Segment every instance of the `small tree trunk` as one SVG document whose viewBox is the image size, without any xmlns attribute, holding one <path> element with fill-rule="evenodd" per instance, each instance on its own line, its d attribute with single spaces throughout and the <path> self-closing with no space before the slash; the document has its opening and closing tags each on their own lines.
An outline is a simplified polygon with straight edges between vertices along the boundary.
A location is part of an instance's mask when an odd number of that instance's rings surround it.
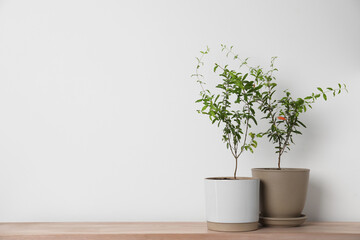
<svg viewBox="0 0 360 240">
<path fill-rule="evenodd" d="M 279 152 L 278 157 L 278 170 L 282 169 L 281 168 L 280 165 L 280 161 L 282 152 L 281 143 L 279 139 L 279 145 L 278 152 L 279 150 L 278 154 Z M 285 148 L 285 143 L 284 146 Z"/>
<path fill-rule="evenodd" d="M 236 178 L 236 176 L 238 164 L 238 158 L 235 158 L 236 164 L 235 165 L 234 178 L 235 180 Z"/>
<path fill-rule="evenodd" d="M 280 170 L 281 169 L 280 164 L 281 155 L 279 151 L 278 162 L 278 169 Z"/>
</svg>

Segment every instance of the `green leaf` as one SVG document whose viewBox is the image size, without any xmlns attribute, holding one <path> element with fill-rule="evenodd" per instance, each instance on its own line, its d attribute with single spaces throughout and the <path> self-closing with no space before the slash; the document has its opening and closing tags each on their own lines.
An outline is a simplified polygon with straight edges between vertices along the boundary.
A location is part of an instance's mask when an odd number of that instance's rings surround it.
<svg viewBox="0 0 360 240">
<path fill-rule="evenodd" d="M 252 108 L 250 108 L 251 113 L 254 115 L 255 115 L 255 110 Z"/>
<path fill-rule="evenodd" d="M 216 64 L 214 68 L 214 72 L 216 72 L 216 69 L 220 66 Z"/>
<path fill-rule="evenodd" d="M 297 122 L 301 124 L 305 129 L 306 127 L 306 125 L 299 120 Z"/>
<path fill-rule="evenodd" d="M 318 87 L 317 88 L 318 90 L 323 93 L 323 92 L 322 88 Z"/>
<path fill-rule="evenodd" d="M 257 122 L 256 119 L 252 116 L 250 114 L 249 118 L 251 118 L 254 122 L 257 126 Z"/>
<path fill-rule="evenodd" d="M 326 102 L 327 98 L 326 94 L 323 94 L 323 97 Z"/>
</svg>

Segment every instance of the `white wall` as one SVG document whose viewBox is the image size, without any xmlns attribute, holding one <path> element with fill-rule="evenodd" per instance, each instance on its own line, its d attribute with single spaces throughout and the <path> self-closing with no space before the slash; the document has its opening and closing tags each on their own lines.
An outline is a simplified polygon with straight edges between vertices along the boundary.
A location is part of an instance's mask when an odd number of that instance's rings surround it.
<svg viewBox="0 0 360 240">
<path fill-rule="evenodd" d="M 205 221 L 203 187 L 203 177 L 231 175 L 234 167 L 233 159 L 221 141 L 221 132 L 206 119 L 195 112 L 199 87 L 191 77 L 195 66 L 195 56 L 208 44 L 215 53 L 221 43 L 232 45 L 243 57 L 251 57 L 251 64 L 267 64 L 271 56 L 278 56 L 278 81 L 284 88 L 288 88 L 298 96 L 305 96 L 318 86 L 333 86 L 338 82 L 346 82 L 350 91 L 326 102 L 320 101 L 303 118 L 308 127 L 291 152 L 284 157 L 283 167 L 311 167 L 311 181 L 305 212 L 311 220 L 336 221 L 360 221 L 360 162 L 359 152 L 360 31 L 360 1 L 299 0 L 265 1 L 254 0 L 212 1 L 143 0 L 139 1 L 90 1 L 2 0 L 0 4 L 0 221 Z M 245 154 L 240 163 L 240 175 L 248 176 L 252 167 L 274 167 L 276 162 L 272 147 L 264 138 L 255 154 Z"/>
</svg>

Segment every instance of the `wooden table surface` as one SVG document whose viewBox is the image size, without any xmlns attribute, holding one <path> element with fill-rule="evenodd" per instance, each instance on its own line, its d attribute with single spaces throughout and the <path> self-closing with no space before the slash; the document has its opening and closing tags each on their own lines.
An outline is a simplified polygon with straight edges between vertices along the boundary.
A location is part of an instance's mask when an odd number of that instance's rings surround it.
<svg viewBox="0 0 360 240">
<path fill-rule="evenodd" d="M 293 240 L 297 239 L 302 240 L 319 240 L 323 239 L 340 240 L 360 240 L 360 223 L 328 222 L 309 222 L 299 227 L 287 228 L 262 228 L 256 231 L 250 232 L 234 233 L 216 232 L 207 230 L 205 222 L 146 222 L 142 223 L 138 222 L 73 222 L 62 223 L 0 223 L 0 240 L 102 240 L 173 240 L 199 240 L 203 239 L 210 240 L 252 240 L 256 239 L 267 240 Z"/>
</svg>

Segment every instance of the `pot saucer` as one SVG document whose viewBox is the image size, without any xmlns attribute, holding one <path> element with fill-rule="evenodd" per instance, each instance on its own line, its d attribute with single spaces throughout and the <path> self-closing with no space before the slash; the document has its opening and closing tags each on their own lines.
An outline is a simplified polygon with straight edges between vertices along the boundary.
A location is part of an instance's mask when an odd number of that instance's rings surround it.
<svg viewBox="0 0 360 240">
<path fill-rule="evenodd" d="M 264 217 L 260 216 L 259 221 L 262 225 L 272 227 L 294 227 L 299 226 L 306 221 L 307 217 L 307 216 L 303 214 L 299 217 L 291 218 L 280 218 Z"/>
</svg>

